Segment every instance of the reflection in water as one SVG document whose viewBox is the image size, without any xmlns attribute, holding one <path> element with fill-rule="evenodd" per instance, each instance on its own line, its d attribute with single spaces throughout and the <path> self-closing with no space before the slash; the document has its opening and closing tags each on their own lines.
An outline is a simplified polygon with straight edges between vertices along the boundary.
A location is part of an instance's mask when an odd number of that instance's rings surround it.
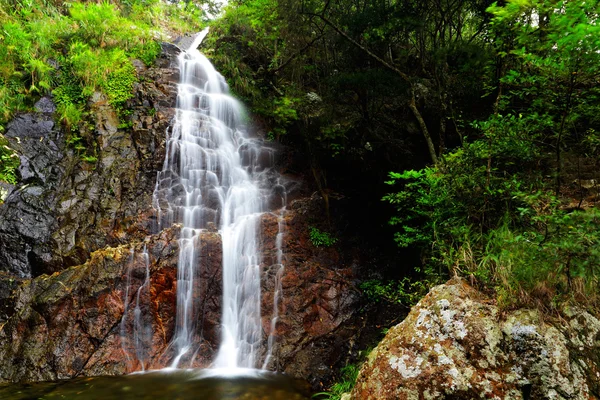
<svg viewBox="0 0 600 400">
<path fill-rule="evenodd" d="M 199 370 L 173 370 L 168 372 L 164 371 L 150 372 L 125 376 L 109 376 L 78 378 L 67 381 L 0 385 L 0 399 L 24 400 L 37 399 L 77 399 L 96 400 L 117 399 L 121 400 L 134 399 L 175 399 L 231 400 L 235 399 L 256 400 L 304 400 L 310 398 L 310 391 L 306 382 L 288 377 L 280 374 L 264 373 L 225 378 Z"/>
</svg>

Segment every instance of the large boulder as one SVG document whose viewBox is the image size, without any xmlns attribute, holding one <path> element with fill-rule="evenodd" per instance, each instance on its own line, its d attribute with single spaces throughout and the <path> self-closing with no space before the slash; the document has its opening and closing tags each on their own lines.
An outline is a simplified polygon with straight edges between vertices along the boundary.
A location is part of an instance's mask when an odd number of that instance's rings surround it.
<svg viewBox="0 0 600 400">
<path fill-rule="evenodd" d="M 474 399 L 481 398 L 513 400 L 522 399 L 589 399 L 598 397 L 600 377 L 600 321 L 584 310 L 570 307 L 565 308 L 560 319 L 542 315 L 539 311 L 523 309 L 504 313 L 491 300 L 468 285 L 461 279 L 455 278 L 446 284 L 436 287 L 414 307 L 404 321 L 390 330 L 384 339 L 372 352 L 362 367 L 351 395 L 352 399 Z"/>
</svg>

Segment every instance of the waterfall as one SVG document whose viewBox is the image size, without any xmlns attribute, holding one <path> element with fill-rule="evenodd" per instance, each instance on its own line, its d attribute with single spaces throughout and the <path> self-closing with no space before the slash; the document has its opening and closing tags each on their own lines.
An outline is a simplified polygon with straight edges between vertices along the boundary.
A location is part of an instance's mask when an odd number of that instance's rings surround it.
<svg viewBox="0 0 600 400">
<path fill-rule="evenodd" d="M 207 33 L 207 29 L 197 36 L 193 44 L 179 56 L 180 79 L 175 120 L 167 133 L 166 155 L 162 170 L 158 173 L 153 202 L 159 213 L 158 224 L 160 229 L 179 223 L 181 227 L 177 279 L 177 308 L 175 334 L 170 347 L 174 354 L 171 367 L 191 366 L 202 340 L 197 331 L 196 322 L 201 316 L 196 308 L 194 295 L 195 289 L 200 283 L 195 281 L 202 266 L 197 253 L 203 230 L 217 228 L 222 240 L 222 303 L 221 342 L 213 364 L 214 368 L 224 369 L 257 368 L 267 363 L 272 353 L 273 335 L 265 340 L 261 319 L 261 261 L 260 229 L 263 213 L 270 211 L 274 192 L 283 199 L 278 203 L 281 219 L 285 210 L 285 191 L 281 185 L 274 189 L 273 171 L 269 168 L 273 162 L 273 150 L 261 146 L 260 140 L 248 138 L 243 125 L 243 108 L 239 102 L 228 94 L 228 87 L 224 79 L 197 48 Z M 281 253 L 282 218 L 277 241 Z M 278 254 L 277 263 L 282 270 L 282 255 Z M 279 298 L 278 293 L 273 307 L 277 310 Z"/>
<path fill-rule="evenodd" d="M 149 256 L 145 244 L 141 255 L 142 259 L 142 263 L 136 262 L 136 256 L 134 248 L 131 248 L 127 272 L 126 289 L 124 303 L 124 313 L 120 323 L 120 328 L 121 346 L 128 361 L 131 365 L 134 361 L 132 357 L 135 353 L 135 359 L 139 364 L 139 369 L 145 372 L 148 361 L 148 352 L 151 345 L 152 337 L 152 324 L 150 320 L 151 315 L 148 309 L 150 302 L 150 267 Z M 134 299 L 130 299 L 130 289 L 133 285 L 132 280 L 132 275 L 139 264 L 142 264 L 144 270 L 143 274 L 144 278 L 134 295 Z M 129 338 L 127 333 L 129 326 L 133 334 L 133 338 Z M 132 316 L 130 309 L 135 299 L 135 305 Z"/>
</svg>

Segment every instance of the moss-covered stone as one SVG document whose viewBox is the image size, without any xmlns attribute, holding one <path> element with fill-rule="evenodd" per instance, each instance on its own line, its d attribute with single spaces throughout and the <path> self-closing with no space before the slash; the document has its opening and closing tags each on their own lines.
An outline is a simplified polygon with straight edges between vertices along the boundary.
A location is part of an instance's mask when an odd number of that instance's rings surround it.
<svg viewBox="0 0 600 400">
<path fill-rule="evenodd" d="M 590 399 L 598 379 L 598 358 L 593 356 L 600 353 L 600 341 L 595 339 L 600 332 L 600 321 L 586 311 L 574 308 L 566 308 L 561 319 L 545 318 L 536 310 L 523 309 L 502 314 L 492 301 L 456 277 L 444 285 L 436 287 L 414 307 L 404 321 L 390 330 L 384 339 L 372 352 L 362 368 L 352 394 L 353 399 L 473 399 L 478 398 L 511 399 Z M 574 354 L 576 347 L 580 353 Z"/>
</svg>

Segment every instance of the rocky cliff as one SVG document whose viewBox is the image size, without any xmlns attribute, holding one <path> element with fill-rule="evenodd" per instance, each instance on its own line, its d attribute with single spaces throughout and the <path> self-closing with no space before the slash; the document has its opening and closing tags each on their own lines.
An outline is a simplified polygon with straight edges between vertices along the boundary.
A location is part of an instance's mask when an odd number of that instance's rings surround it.
<svg viewBox="0 0 600 400">
<path fill-rule="evenodd" d="M 505 400 L 530 399 L 595 399 L 600 397 L 600 320 L 584 310 L 574 307 L 565 307 L 559 315 L 545 316 L 536 310 L 522 309 L 504 313 L 488 298 L 469 286 L 462 280 L 456 278 L 435 288 L 413 308 L 405 320 L 390 330 L 384 339 L 371 353 L 361 369 L 354 389 L 349 397 L 353 399 L 501 399 Z"/>
<path fill-rule="evenodd" d="M 85 262 L 91 252 L 105 247 L 122 244 L 126 241 L 142 237 L 149 231 L 151 203 L 156 171 L 164 158 L 165 131 L 168 127 L 174 112 L 178 72 L 174 65 L 179 49 L 166 43 L 155 67 L 147 68 L 136 62 L 140 82 L 135 87 L 135 97 L 128 103 L 132 113 L 130 119 L 131 129 L 119 129 L 119 119 L 99 92 L 90 99 L 92 134 L 89 145 L 97 151 L 97 161 L 90 163 L 84 161 L 68 143 L 68 136 L 62 128 L 54 122 L 56 109 L 50 98 L 42 98 L 36 105 L 36 112 L 18 115 L 7 127 L 5 136 L 20 158 L 19 185 L 7 187 L 8 192 L 0 211 L 0 270 L 19 277 L 30 277 L 53 272 Z"/>
<path fill-rule="evenodd" d="M 63 129 L 54 122 L 55 108 L 50 97 L 39 100 L 36 112 L 19 115 L 8 127 L 6 136 L 21 157 L 19 185 L 9 188 L 4 204 L 0 204 L 0 382 L 32 381 L 62 379 L 82 375 L 121 374 L 139 370 L 166 367 L 171 360 L 170 343 L 175 329 L 178 241 L 178 226 L 157 232 L 152 201 L 156 175 L 164 159 L 165 135 L 174 114 L 178 76 L 175 60 L 180 51 L 176 46 L 164 44 L 162 53 L 155 66 L 148 68 L 136 62 L 139 78 L 134 97 L 129 103 L 132 113 L 128 124 L 122 125 L 101 95 L 94 96 L 90 105 L 97 162 L 84 162 L 69 145 Z M 317 196 L 305 197 L 298 191 L 284 213 L 264 214 L 261 227 L 263 284 L 263 321 L 265 343 L 270 335 L 274 340 L 273 357 L 268 367 L 317 383 L 332 376 L 331 366 L 347 355 L 348 340 L 359 330 L 356 320 L 357 292 L 354 287 L 355 271 L 344 263 L 336 249 L 314 247 L 308 237 L 308 222 L 323 219 L 322 199 Z M 201 235 L 196 252 L 203 266 L 195 282 L 196 308 L 202 318 L 196 322 L 199 348 L 190 366 L 207 367 L 218 345 L 221 308 L 221 241 L 217 231 L 208 230 Z M 283 225 L 284 268 L 278 275 L 276 236 Z M 280 286 L 282 295 L 278 301 L 278 322 L 272 326 L 274 293 Z"/>
</svg>

